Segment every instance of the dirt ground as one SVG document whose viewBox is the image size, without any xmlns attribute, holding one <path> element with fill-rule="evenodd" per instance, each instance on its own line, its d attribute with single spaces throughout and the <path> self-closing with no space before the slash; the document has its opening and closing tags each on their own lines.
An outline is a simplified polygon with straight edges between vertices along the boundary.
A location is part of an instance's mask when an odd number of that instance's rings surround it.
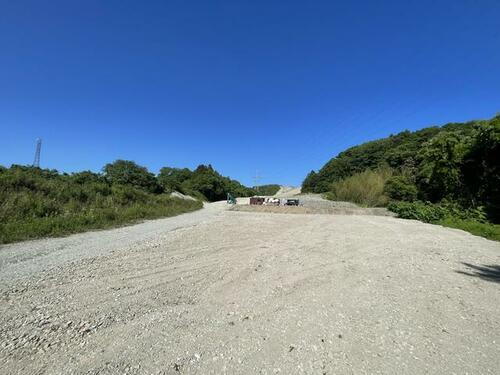
<svg viewBox="0 0 500 375">
<path fill-rule="evenodd" d="M 500 244 L 457 230 L 389 217 L 297 214 L 275 214 L 227 211 L 224 204 L 216 203 L 199 212 L 118 229 L 80 234 L 66 238 L 27 242 L 0 247 L 0 366 L 2 374 L 405 374 L 498 374 L 500 370 Z"/>
<path fill-rule="evenodd" d="M 268 205 L 242 205 L 238 204 L 231 208 L 232 211 L 247 212 L 273 213 L 302 214 L 319 214 L 342 215 L 359 215 L 382 216 L 396 216 L 385 208 L 366 208 L 356 207 L 352 208 L 350 207 L 320 207 L 298 206 L 290 206 L 282 205 L 278 206 Z"/>
</svg>

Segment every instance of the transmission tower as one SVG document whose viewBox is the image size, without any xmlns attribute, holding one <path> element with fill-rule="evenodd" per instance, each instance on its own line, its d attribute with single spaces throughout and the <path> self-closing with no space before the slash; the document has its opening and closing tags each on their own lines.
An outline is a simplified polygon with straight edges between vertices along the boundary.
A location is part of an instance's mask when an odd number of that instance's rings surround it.
<svg viewBox="0 0 500 375">
<path fill-rule="evenodd" d="M 36 149 L 34 158 L 33 167 L 39 168 L 40 166 L 40 155 L 42 142 L 41 138 L 38 138 L 36 141 Z"/>
</svg>

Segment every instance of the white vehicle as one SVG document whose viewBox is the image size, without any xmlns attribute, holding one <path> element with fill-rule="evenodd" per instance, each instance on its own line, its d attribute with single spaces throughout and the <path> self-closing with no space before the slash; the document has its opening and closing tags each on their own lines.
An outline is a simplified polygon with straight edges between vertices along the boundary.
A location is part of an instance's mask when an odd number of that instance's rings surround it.
<svg viewBox="0 0 500 375">
<path fill-rule="evenodd" d="M 280 199 L 278 198 L 266 198 L 264 205 L 275 206 L 279 206 L 280 204 Z"/>
</svg>

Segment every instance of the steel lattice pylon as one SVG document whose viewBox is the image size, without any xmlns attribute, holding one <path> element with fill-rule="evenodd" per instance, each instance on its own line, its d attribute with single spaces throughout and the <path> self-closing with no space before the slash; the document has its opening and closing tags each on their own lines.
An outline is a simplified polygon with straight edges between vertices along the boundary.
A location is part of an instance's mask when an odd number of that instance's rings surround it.
<svg viewBox="0 0 500 375">
<path fill-rule="evenodd" d="M 40 157 L 42 140 L 39 137 L 36 142 L 36 149 L 34 158 L 33 167 L 35 167 L 39 168 L 40 166 Z"/>
</svg>

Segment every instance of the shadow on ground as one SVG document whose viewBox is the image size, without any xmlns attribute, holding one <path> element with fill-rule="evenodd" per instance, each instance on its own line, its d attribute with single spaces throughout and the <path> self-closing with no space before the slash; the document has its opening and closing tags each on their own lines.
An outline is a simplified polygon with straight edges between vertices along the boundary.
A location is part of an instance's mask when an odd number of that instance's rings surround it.
<svg viewBox="0 0 500 375">
<path fill-rule="evenodd" d="M 471 272 L 459 271 L 455 272 L 463 274 L 470 276 L 478 277 L 484 280 L 500 283 L 500 265 L 487 265 L 479 266 L 467 263 L 462 263 L 469 268 Z"/>
</svg>

